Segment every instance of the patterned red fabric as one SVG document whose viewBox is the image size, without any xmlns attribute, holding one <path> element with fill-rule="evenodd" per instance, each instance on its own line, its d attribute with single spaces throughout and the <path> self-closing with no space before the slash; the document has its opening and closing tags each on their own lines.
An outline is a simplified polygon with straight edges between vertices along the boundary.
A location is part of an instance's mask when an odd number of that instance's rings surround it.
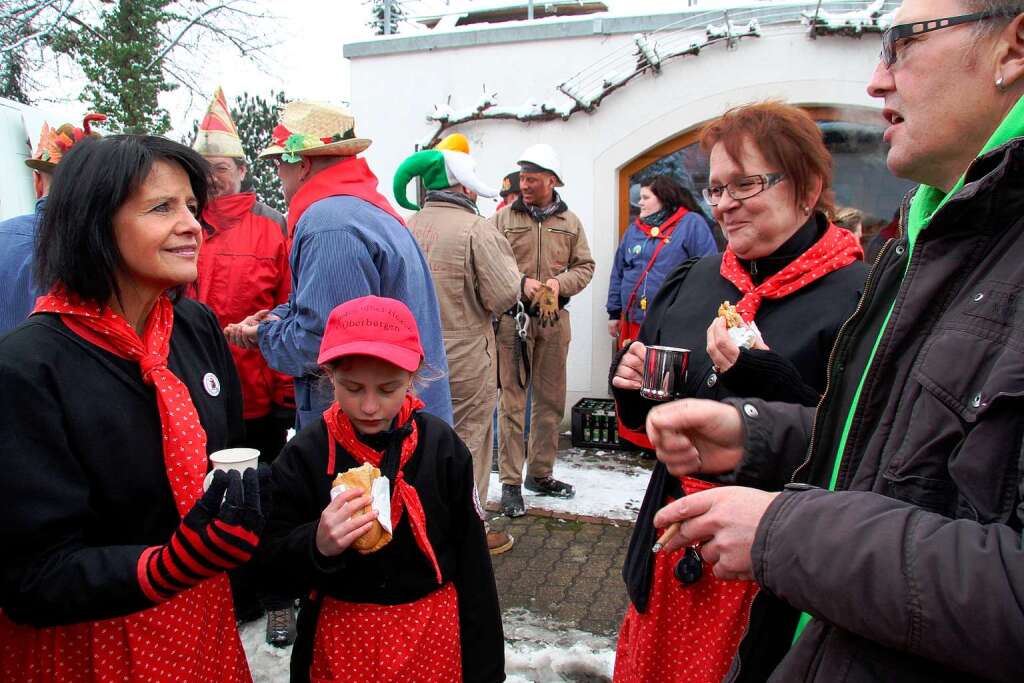
<svg viewBox="0 0 1024 683">
<path fill-rule="evenodd" d="M 126 320 L 106 306 L 83 302 L 58 286 L 47 295 L 38 299 L 34 311 L 60 314 L 62 321 L 77 335 L 103 349 L 120 357 L 139 362 L 144 382 L 155 387 L 163 439 L 165 468 L 179 515 L 183 517 L 193 506 L 202 494 L 202 483 L 207 470 L 206 436 L 187 388 L 166 366 L 173 326 L 173 305 L 165 295 L 159 298 L 150 314 L 141 338 Z"/>
<path fill-rule="evenodd" d="M 208 683 L 244 683 L 252 680 L 237 631 L 228 578 L 222 573 L 154 607 L 127 616 L 63 626 L 40 628 L 15 624 L 0 613 L 0 680 L 38 683 L 110 681 Z M 121 357 L 139 361 L 145 382 L 155 385 L 164 441 L 164 460 L 175 503 L 184 515 L 201 495 L 206 466 L 206 436 L 185 385 L 166 367 L 173 322 L 173 308 L 166 296 L 159 299 L 149 317 L 141 340 L 125 319 L 106 308 L 82 302 L 57 287 L 37 302 L 35 311 L 58 313 L 68 327 L 84 339 Z"/>
<path fill-rule="evenodd" d="M 289 204 L 288 219 L 288 232 L 290 240 L 294 237 L 295 227 L 301 216 L 308 207 L 319 200 L 334 196 L 352 196 L 365 200 L 393 217 L 403 225 L 404 221 L 383 195 L 377 190 L 378 180 L 369 168 L 365 160 L 354 156 L 317 173 L 299 188 Z"/>
<path fill-rule="evenodd" d="M 424 407 L 423 403 L 411 394 L 407 394 L 396 420 L 396 425 L 400 427 L 410 424 L 412 432 L 403 440 L 398 472 L 391 499 L 391 514 L 392 528 L 397 528 L 404 511 L 408 512 L 413 535 L 420 549 L 433 565 L 439 586 L 443 581 L 441 571 L 427 533 L 424 511 L 417 490 L 405 480 L 403 470 L 416 448 L 418 441 L 417 423 L 412 418 L 413 411 Z M 340 444 L 359 463 L 368 463 L 379 468 L 382 455 L 358 439 L 348 417 L 342 411 L 335 401 L 322 415 L 330 437 L 327 475 L 334 476 L 336 443 Z"/>
<path fill-rule="evenodd" d="M 659 552 L 656 558 L 647 612 L 640 615 L 631 604 L 621 626 L 615 661 L 614 683 L 720 683 L 726 674 L 748 624 L 751 605 L 759 587 L 755 582 L 722 580 L 714 576 L 710 565 L 705 563 L 702 578 L 692 585 L 684 586 L 674 576 L 674 568 L 686 549 L 671 552 Z M 683 485 L 688 494 L 717 486 L 700 480 L 684 478 Z"/>
<path fill-rule="evenodd" d="M 863 248 L 851 232 L 830 224 L 826 232 L 815 244 L 780 271 L 755 286 L 747 270 L 739 262 L 734 252 L 728 247 L 723 254 L 720 270 L 721 275 L 739 289 L 743 296 L 736 306 L 737 311 L 747 323 L 753 322 L 763 299 L 780 299 L 810 283 L 863 258 Z"/>
<path fill-rule="evenodd" d="M 382 605 L 345 602 L 325 597 L 321 606 L 314 641 L 310 683 L 333 681 L 358 681 L 362 683 L 460 683 L 462 679 L 460 633 L 457 592 L 451 583 L 416 602 L 396 605 Z"/>
<path fill-rule="evenodd" d="M 56 627 L 40 628 L 15 624 L 0 613 L 0 680 L 22 683 L 97 683 L 101 682 L 162 683 L 250 683 L 252 679 L 237 630 L 228 579 L 224 573 L 155 607 L 124 617 Z"/>
</svg>

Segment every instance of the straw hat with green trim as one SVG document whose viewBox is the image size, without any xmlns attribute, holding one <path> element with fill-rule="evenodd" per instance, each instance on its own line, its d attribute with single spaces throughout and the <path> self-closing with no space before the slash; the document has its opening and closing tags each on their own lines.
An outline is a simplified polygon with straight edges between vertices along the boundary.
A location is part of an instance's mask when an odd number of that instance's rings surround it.
<svg viewBox="0 0 1024 683">
<path fill-rule="evenodd" d="M 283 161 L 294 163 L 304 156 L 353 156 L 365 150 L 373 142 L 369 139 L 356 137 L 353 116 L 345 109 L 324 103 L 299 100 L 287 104 L 282 110 L 279 125 L 273 130 L 273 143 L 259 154 L 259 158 L 280 155 Z"/>
</svg>

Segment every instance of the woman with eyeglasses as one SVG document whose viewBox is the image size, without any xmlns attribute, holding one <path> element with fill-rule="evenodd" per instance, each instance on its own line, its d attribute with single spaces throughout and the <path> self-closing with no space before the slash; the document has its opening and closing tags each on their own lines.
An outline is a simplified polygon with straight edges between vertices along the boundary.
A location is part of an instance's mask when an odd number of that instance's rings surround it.
<svg viewBox="0 0 1024 683">
<path fill-rule="evenodd" d="M 753 397 L 814 406 L 825 388 L 827 358 L 840 327 L 856 307 L 866 274 L 859 243 L 850 232 L 830 224 L 832 163 L 818 127 L 805 111 L 781 103 L 769 102 L 737 107 L 705 126 L 700 143 L 710 158 L 710 185 L 702 191 L 728 241 L 724 254 L 687 261 L 667 279 L 651 303 L 637 340 L 621 351 L 613 362 L 611 380 L 623 436 L 650 449 L 644 430 L 647 412 L 656 404 L 639 395 L 648 345 L 691 349 L 684 396 L 724 400 L 734 397 Z M 614 680 L 620 683 L 660 682 L 717 683 L 726 675 L 745 632 L 739 681 L 764 681 L 789 647 L 799 615 L 774 597 L 758 593 L 754 582 L 724 581 L 714 576 L 696 546 L 674 552 L 651 552 L 664 530 L 653 527 L 654 512 L 673 499 L 718 485 L 743 481 L 744 474 L 674 478 L 661 462 L 655 468 L 630 543 L 623 574 L 632 601 L 619 634 Z M 725 301 L 735 304 L 748 338 L 742 348 L 718 311 Z"/>
<path fill-rule="evenodd" d="M 689 191 L 670 175 L 659 175 L 642 182 L 639 199 L 640 215 L 626 228 L 616 254 L 610 281 L 606 308 L 609 315 L 608 331 L 620 348 L 636 338 L 649 305 L 665 280 L 679 265 L 690 258 L 716 254 L 717 248 L 709 226 L 696 201 Z"/>
</svg>

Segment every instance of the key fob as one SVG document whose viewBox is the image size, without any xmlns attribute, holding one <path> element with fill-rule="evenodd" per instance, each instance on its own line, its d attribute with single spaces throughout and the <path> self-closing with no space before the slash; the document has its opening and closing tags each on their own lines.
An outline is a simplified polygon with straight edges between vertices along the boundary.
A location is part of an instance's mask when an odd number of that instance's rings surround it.
<svg viewBox="0 0 1024 683">
<path fill-rule="evenodd" d="M 677 563 L 674 570 L 674 574 L 677 580 L 684 585 L 690 585 L 696 582 L 701 578 L 703 571 L 703 560 L 699 552 L 696 547 L 691 546 L 686 549 L 684 554 Z"/>
</svg>

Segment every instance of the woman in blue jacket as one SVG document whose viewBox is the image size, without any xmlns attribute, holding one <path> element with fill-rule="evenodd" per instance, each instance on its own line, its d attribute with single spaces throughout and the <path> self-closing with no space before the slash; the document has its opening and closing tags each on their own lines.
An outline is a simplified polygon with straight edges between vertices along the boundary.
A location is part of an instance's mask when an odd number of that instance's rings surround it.
<svg viewBox="0 0 1024 683">
<path fill-rule="evenodd" d="M 668 275 L 687 259 L 718 253 L 709 225 L 692 195 L 670 175 L 658 175 L 640 188 L 640 216 L 628 227 L 618 248 L 610 280 L 606 309 L 609 315 L 608 333 L 618 340 L 619 348 L 635 338 L 644 319 L 646 308 Z"/>
</svg>

